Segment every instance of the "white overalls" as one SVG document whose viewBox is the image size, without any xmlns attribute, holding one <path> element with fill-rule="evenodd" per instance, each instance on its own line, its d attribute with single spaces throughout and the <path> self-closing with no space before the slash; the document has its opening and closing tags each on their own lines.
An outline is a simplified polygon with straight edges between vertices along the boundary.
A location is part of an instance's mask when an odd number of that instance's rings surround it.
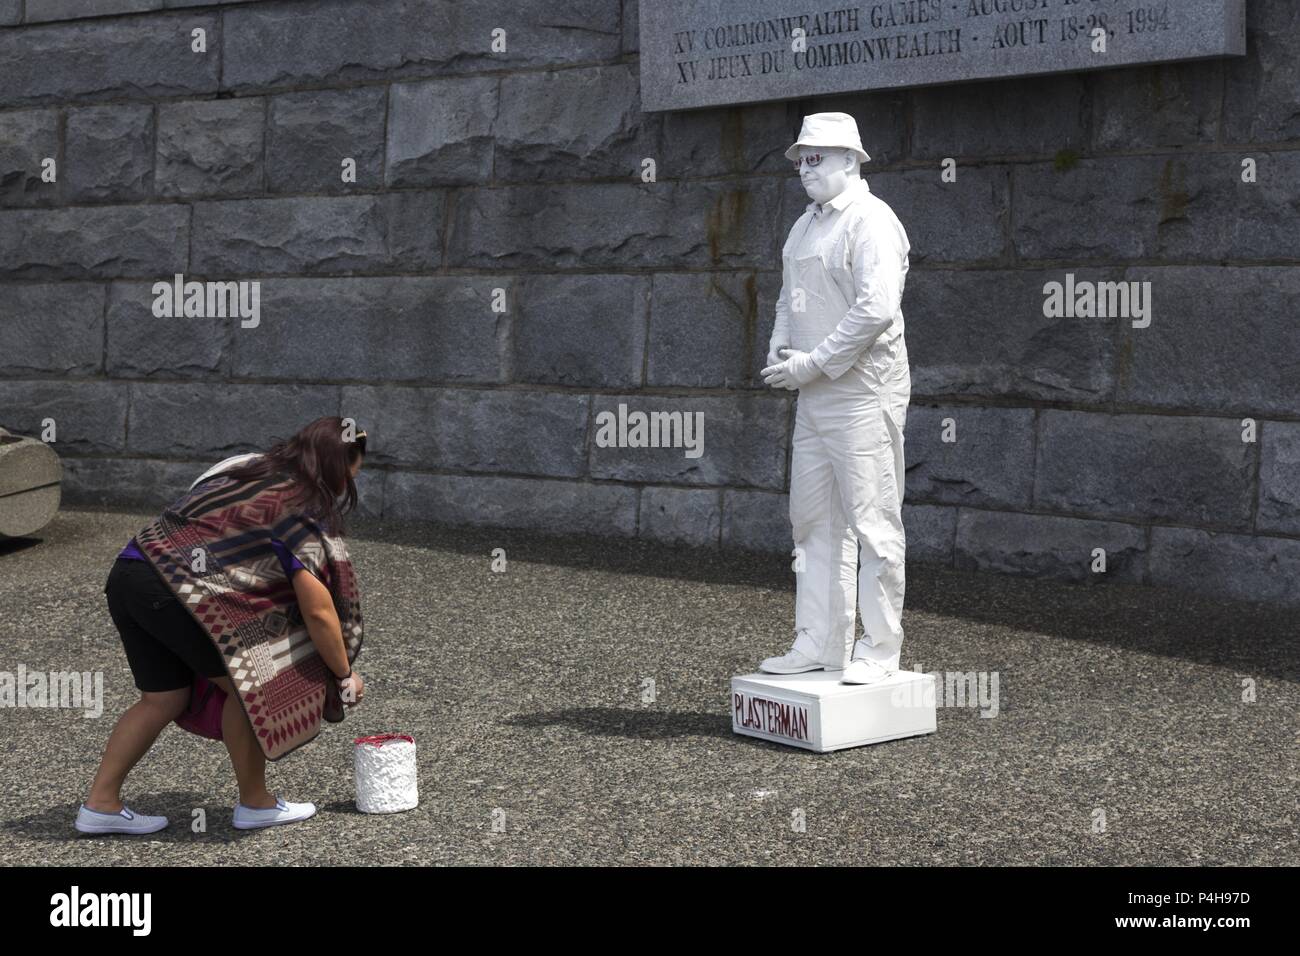
<svg viewBox="0 0 1300 956">
<path fill-rule="evenodd" d="M 785 333 L 794 349 L 808 351 L 823 374 L 799 390 L 793 439 L 789 504 L 796 552 L 797 581 L 795 650 L 834 669 L 844 668 L 852 658 L 868 658 L 897 670 L 902 639 L 905 544 L 901 507 L 905 483 L 903 434 L 911 387 L 901 306 L 910 246 L 905 231 L 889 206 L 871 193 L 865 180 L 858 178 L 837 197 L 820 207 L 813 201 L 793 227 L 783 249 L 783 288 L 777 305 L 774 341 Z M 855 608 L 860 607 L 864 636 L 854 644 Z"/>
</svg>

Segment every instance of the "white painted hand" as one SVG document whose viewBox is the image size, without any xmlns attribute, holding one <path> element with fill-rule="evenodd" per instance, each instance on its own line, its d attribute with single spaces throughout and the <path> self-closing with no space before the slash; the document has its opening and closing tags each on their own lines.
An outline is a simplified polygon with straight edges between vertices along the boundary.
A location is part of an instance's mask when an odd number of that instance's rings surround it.
<svg viewBox="0 0 1300 956">
<path fill-rule="evenodd" d="M 768 366 L 780 364 L 784 359 L 782 352 L 789 350 L 790 342 L 786 340 L 779 340 L 774 337 L 771 341 L 769 347 L 769 351 L 766 360 Z"/>
<path fill-rule="evenodd" d="M 763 369 L 764 382 L 774 388 L 784 388 L 790 390 L 795 390 L 809 383 L 822 374 L 807 352 L 789 349 L 784 349 L 781 354 L 785 356 L 785 360 L 769 366 Z"/>
</svg>

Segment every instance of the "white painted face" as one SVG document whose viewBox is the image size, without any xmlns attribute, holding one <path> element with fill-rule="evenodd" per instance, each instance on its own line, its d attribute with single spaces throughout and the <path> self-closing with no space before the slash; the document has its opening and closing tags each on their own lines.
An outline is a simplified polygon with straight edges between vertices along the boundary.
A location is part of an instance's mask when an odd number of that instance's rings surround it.
<svg viewBox="0 0 1300 956">
<path fill-rule="evenodd" d="M 849 186 L 852 176 L 857 175 L 858 160 L 856 155 L 847 149 L 835 147 L 814 147 L 800 146 L 799 159 L 796 168 L 806 192 L 811 199 L 820 204 L 835 198 Z"/>
</svg>

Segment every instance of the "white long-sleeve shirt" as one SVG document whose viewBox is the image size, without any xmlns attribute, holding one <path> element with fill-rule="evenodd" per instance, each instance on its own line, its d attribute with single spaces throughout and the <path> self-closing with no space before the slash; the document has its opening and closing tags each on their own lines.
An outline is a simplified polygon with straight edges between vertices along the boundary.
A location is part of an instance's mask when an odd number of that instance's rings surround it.
<svg viewBox="0 0 1300 956">
<path fill-rule="evenodd" d="M 826 334 L 811 351 L 811 359 L 832 380 L 846 372 L 883 334 L 901 335 L 903 330 L 901 303 L 908 267 L 910 245 L 905 230 L 889 205 L 871 193 L 866 181 L 859 177 L 837 196 L 823 205 L 812 201 L 791 229 L 783 250 L 783 285 L 776 307 L 773 341 L 792 342 L 791 333 L 801 325 L 819 329 Z M 806 309 L 815 310 L 812 316 L 791 317 L 792 294 L 796 288 L 803 288 Z"/>
</svg>

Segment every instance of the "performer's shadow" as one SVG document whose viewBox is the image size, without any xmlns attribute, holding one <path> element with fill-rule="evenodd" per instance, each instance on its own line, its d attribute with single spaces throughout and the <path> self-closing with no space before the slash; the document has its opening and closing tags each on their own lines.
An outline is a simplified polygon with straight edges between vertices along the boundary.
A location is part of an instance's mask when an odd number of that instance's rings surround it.
<svg viewBox="0 0 1300 956">
<path fill-rule="evenodd" d="M 507 720 L 510 725 L 532 729 L 554 726 L 566 726 L 592 736 L 615 737 L 654 740 L 694 736 L 733 738 L 729 716 L 705 712 L 677 712 L 599 707 L 587 707 L 518 715 Z"/>
</svg>

